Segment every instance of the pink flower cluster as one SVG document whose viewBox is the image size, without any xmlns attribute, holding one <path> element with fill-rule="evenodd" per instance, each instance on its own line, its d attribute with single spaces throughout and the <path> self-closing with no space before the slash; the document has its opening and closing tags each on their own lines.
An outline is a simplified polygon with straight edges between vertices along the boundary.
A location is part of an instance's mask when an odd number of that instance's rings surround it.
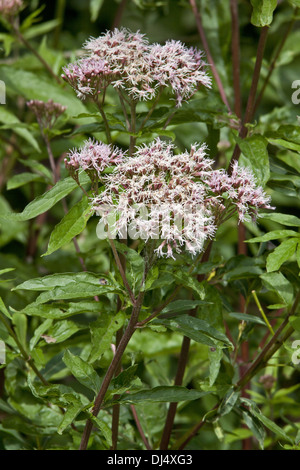
<svg viewBox="0 0 300 470">
<path fill-rule="evenodd" d="M 51 129 L 54 125 L 59 116 L 64 113 L 67 108 L 59 103 L 55 103 L 51 99 L 46 102 L 38 100 L 31 100 L 27 102 L 27 106 L 33 111 L 41 128 L 44 129 Z"/>
<path fill-rule="evenodd" d="M 0 14 L 9 19 L 9 18 L 14 16 L 19 12 L 23 5 L 23 0 L 0 0 Z"/>
<path fill-rule="evenodd" d="M 124 92 L 134 100 L 150 100 L 157 94 L 159 89 L 170 87 L 176 98 L 177 106 L 181 105 L 183 100 L 188 99 L 202 86 L 211 87 L 211 81 L 205 70 L 205 64 L 201 51 L 187 47 L 178 41 L 167 41 L 165 45 L 155 44 L 150 45 L 144 36 L 138 32 L 133 33 L 126 29 L 110 31 L 97 38 L 92 38 L 83 47 L 88 51 L 88 55 L 74 64 L 71 64 L 64 68 L 63 78 L 76 90 L 78 96 L 83 99 L 89 95 L 96 96 L 105 90 L 110 84 L 117 89 Z"/>
<path fill-rule="evenodd" d="M 269 198 L 255 182 L 250 170 L 234 165 L 232 174 L 228 175 L 224 170 L 216 170 L 212 168 L 213 161 L 206 157 L 206 146 L 192 145 L 190 152 L 175 154 L 173 145 L 157 138 L 152 144 L 138 147 L 133 157 L 124 156 L 121 162 L 117 164 L 113 172 L 105 177 L 106 189 L 92 201 L 93 208 L 102 216 L 104 223 L 108 223 L 111 212 L 115 213 L 114 231 L 121 236 L 129 225 L 145 240 L 156 239 L 160 240 L 156 250 L 159 256 L 174 257 L 174 252 L 180 252 L 183 245 L 193 255 L 202 251 L 206 240 L 214 236 L 218 226 L 229 216 L 237 211 L 240 220 L 244 220 L 247 214 L 255 218 L 258 208 L 271 208 Z"/>
<path fill-rule="evenodd" d="M 79 169 L 86 171 L 93 181 L 97 177 L 99 180 L 105 168 L 115 165 L 122 162 L 124 155 L 122 151 L 116 147 L 89 139 L 90 140 L 85 141 L 84 146 L 80 149 L 73 149 L 64 160 L 65 166 L 73 178 L 77 181 L 78 177 L 77 173 Z"/>
</svg>

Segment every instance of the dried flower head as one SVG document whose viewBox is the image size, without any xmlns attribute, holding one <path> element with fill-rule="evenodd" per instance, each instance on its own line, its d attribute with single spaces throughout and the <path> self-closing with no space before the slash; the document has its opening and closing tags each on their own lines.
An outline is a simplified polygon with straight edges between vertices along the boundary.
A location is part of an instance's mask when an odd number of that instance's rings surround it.
<svg viewBox="0 0 300 470">
<path fill-rule="evenodd" d="M 54 125 L 58 118 L 65 112 L 66 108 L 59 103 L 54 103 L 51 99 L 46 102 L 38 100 L 32 100 L 27 102 L 27 106 L 33 111 L 39 124 L 42 129 L 51 129 Z"/>
<path fill-rule="evenodd" d="M 83 46 L 87 52 L 87 56 L 76 63 L 65 67 L 63 77 L 76 90 L 78 97 L 83 99 L 90 95 L 95 97 L 106 89 L 110 84 L 115 88 L 123 91 L 131 98 L 135 100 L 150 100 L 157 94 L 159 89 L 170 87 L 176 96 L 177 106 L 181 105 L 182 101 L 190 98 L 201 85 L 211 87 L 211 81 L 205 71 L 205 64 L 202 57 L 202 52 L 192 48 L 188 48 L 178 41 L 169 41 L 164 45 L 155 44 L 150 45 L 143 34 L 138 32 L 134 33 L 127 29 L 123 28 L 110 31 L 97 38 L 92 38 Z"/>
<path fill-rule="evenodd" d="M 130 226 L 130 236 L 135 235 L 146 240 L 152 238 L 160 240 L 156 250 L 159 256 L 174 257 L 174 252 L 180 252 L 183 245 L 193 255 L 202 251 L 206 240 L 212 238 L 220 224 L 235 212 L 238 212 L 239 219 L 243 220 L 247 214 L 255 217 L 259 208 L 270 208 L 269 199 L 260 187 L 256 186 L 250 170 L 234 167 L 231 177 L 223 170 L 213 170 L 212 165 L 213 161 L 207 158 L 205 145 L 194 144 L 189 152 L 175 154 L 173 145 L 158 139 L 150 144 L 137 148 L 133 157 L 125 156 L 122 162 L 118 164 L 113 172 L 105 177 L 106 189 L 92 201 L 92 206 L 102 217 L 105 225 L 114 213 L 114 228 L 110 231 L 122 236 Z"/>
<path fill-rule="evenodd" d="M 8 20 L 13 17 L 19 12 L 23 5 L 23 0 L 0 0 L 0 14 L 4 16 Z"/>
</svg>

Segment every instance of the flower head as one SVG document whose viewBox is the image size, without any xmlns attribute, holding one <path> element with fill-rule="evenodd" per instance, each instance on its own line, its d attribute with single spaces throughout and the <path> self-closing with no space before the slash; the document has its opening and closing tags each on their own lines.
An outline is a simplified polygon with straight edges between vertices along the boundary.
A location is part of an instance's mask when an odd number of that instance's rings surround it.
<svg viewBox="0 0 300 470">
<path fill-rule="evenodd" d="M 4 16 L 7 19 L 11 19 L 9 18 L 13 17 L 19 12 L 23 5 L 23 0 L 0 0 L 0 14 Z"/>
<path fill-rule="evenodd" d="M 102 92 L 110 85 L 119 91 L 123 90 L 129 98 L 136 100 L 149 100 L 156 96 L 159 89 L 170 87 L 176 96 L 177 106 L 181 105 L 182 101 L 191 98 L 201 85 L 210 87 L 211 81 L 205 71 L 205 64 L 202 57 L 202 52 L 192 48 L 188 48 L 178 41 L 168 41 L 165 45 L 149 44 L 144 35 L 138 32 L 134 33 L 125 28 L 106 32 L 97 38 L 92 38 L 83 45 L 88 54 L 79 61 L 64 68 L 63 78 L 76 90 L 78 97 L 83 99 L 89 95 L 96 96 Z"/>
<path fill-rule="evenodd" d="M 27 106 L 33 111 L 41 128 L 44 129 L 51 129 L 54 125 L 59 116 L 64 113 L 67 108 L 59 103 L 55 103 L 51 99 L 46 102 L 38 100 L 31 100 L 27 102 Z"/>
<path fill-rule="evenodd" d="M 158 256 L 174 257 L 174 253 L 180 253 L 184 244 L 187 251 L 194 255 L 202 251 L 207 240 L 213 238 L 218 226 L 236 211 L 240 221 L 248 215 L 254 218 L 261 207 L 271 209 L 269 198 L 256 183 L 250 170 L 238 167 L 235 163 L 231 176 L 224 170 L 213 170 L 213 161 L 207 157 L 205 145 L 194 144 L 189 152 L 175 154 L 173 144 L 157 139 L 150 144 L 138 147 L 133 157 L 124 156 L 121 162 L 117 164 L 113 172 L 105 177 L 106 189 L 92 201 L 92 207 L 100 213 L 104 223 L 108 223 L 109 217 L 114 214 L 114 225 L 112 232 L 122 235 L 128 227 L 132 238 L 142 238 L 147 242 L 150 238 L 159 240 L 156 250 Z"/>
<path fill-rule="evenodd" d="M 87 172 L 93 182 L 97 179 L 100 179 L 105 168 L 121 163 L 124 157 L 124 153 L 116 147 L 89 139 L 90 140 L 85 141 L 84 146 L 80 149 L 73 149 L 64 160 L 65 166 L 73 178 L 77 181 L 78 177 L 77 173 L 79 169 L 81 169 Z"/>
</svg>

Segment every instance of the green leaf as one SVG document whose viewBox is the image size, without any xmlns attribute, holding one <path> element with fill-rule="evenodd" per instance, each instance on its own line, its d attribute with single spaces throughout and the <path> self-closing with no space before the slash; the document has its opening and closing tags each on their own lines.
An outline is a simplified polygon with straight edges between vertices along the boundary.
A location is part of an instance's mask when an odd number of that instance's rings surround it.
<svg viewBox="0 0 300 470">
<path fill-rule="evenodd" d="M 12 318 L 3 301 L 1 297 L 0 298 L 0 311 L 7 317 L 11 320 L 12 320 Z M 3 271 L 5 271 L 4 269 Z"/>
<path fill-rule="evenodd" d="M 282 273 L 269 272 L 265 274 L 259 275 L 263 283 L 271 292 L 275 292 L 285 304 L 288 306 L 292 304 L 294 296 L 294 292 L 292 284 L 286 279 Z"/>
<path fill-rule="evenodd" d="M 45 178 L 37 174 L 26 172 L 24 172 L 24 173 L 16 175 L 9 179 L 7 183 L 7 190 L 12 190 L 27 184 L 30 182 L 45 182 Z"/>
<path fill-rule="evenodd" d="M 88 388 L 92 390 L 97 394 L 99 391 L 101 384 L 101 380 L 97 373 L 91 365 L 84 361 L 78 356 L 73 355 L 68 349 L 63 356 L 63 361 L 69 369 L 75 378 L 83 385 Z"/>
<path fill-rule="evenodd" d="M 94 22 L 96 21 L 99 15 L 101 9 L 104 2 L 104 0 L 90 0 L 90 7 L 91 17 L 91 21 Z"/>
<path fill-rule="evenodd" d="M 52 320 L 51 319 L 47 319 L 37 328 L 36 329 L 32 338 L 31 339 L 29 344 L 30 350 L 33 350 L 36 345 L 41 338 L 41 334 L 42 335 L 49 329 L 52 324 Z"/>
<path fill-rule="evenodd" d="M 5 124 L 7 127 L 7 125 L 14 130 L 14 132 L 28 142 L 36 151 L 40 152 L 40 150 L 39 146 L 37 142 L 30 132 L 25 128 L 20 127 L 16 124 L 20 124 L 20 120 L 5 107 L 1 106 L 0 107 L 0 122 Z"/>
<path fill-rule="evenodd" d="M 38 296 L 35 302 L 36 305 L 45 303 L 51 300 L 60 300 L 82 298 L 86 298 L 98 296 L 103 295 L 109 293 L 117 293 L 121 291 L 113 286 L 102 285 L 96 286 L 93 284 L 86 282 L 82 282 L 78 285 L 74 284 L 76 283 L 69 284 L 65 286 L 52 288 L 54 289 L 50 291 L 44 292 Z"/>
<path fill-rule="evenodd" d="M 3 217 L 8 218 L 12 220 L 23 221 L 28 220 L 34 218 L 50 209 L 59 201 L 65 197 L 78 187 L 76 182 L 70 177 L 67 178 L 56 183 L 56 185 L 42 195 L 38 197 L 28 204 L 23 211 L 24 212 L 18 214 L 16 213 L 5 214 Z"/>
<path fill-rule="evenodd" d="M 250 0 L 253 7 L 253 10 L 251 18 L 251 23 L 258 27 L 263 27 L 271 24 L 273 20 L 273 13 L 277 6 L 277 0 Z"/>
<path fill-rule="evenodd" d="M 254 436 L 258 441 L 261 449 L 264 449 L 264 441 L 266 437 L 266 432 L 264 426 L 262 426 L 261 422 L 247 410 L 243 410 L 242 414 L 244 421 L 247 426 L 252 432 Z"/>
<path fill-rule="evenodd" d="M 231 412 L 234 407 L 235 406 L 240 395 L 240 391 L 235 391 L 232 387 L 226 394 L 221 403 L 219 407 L 218 412 L 221 416 L 223 416 Z"/>
<path fill-rule="evenodd" d="M 55 287 L 64 287 L 69 284 L 73 284 L 78 285 L 82 282 L 90 284 L 95 286 L 99 286 L 102 282 L 104 278 L 107 279 L 107 276 L 99 275 L 89 272 L 69 272 L 71 273 L 54 274 L 37 278 L 34 278 L 24 282 L 12 289 L 17 290 L 24 289 L 22 290 L 45 291 L 51 290 Z"/>
<path fill-rule="evenodd" d="M 291 236 L 296 236 L 300 237 L 300 233 L 290 230 L 276 230 L 267 233 L 261 236 L 257 237 L 251 239 L 246 241 L 248 243 L 259 243 L 266 242 L 271 240 L 275 240 L 288 237 Z"/>
<path fill-rule="evenodd" d="M 68 426 L 71 425 L 74 420 L 78 415 L 85 407 L 80 400 L 75 397 L 73 397 L 72 402 L 68 406 L 61 422 L 57 430 L 58 434 L 60 434 L 61 435 Z"/>
<path fill-rule="evenodd" d="M 210 387 L 212 387 L 216 380 L 218 376 L 220 369 L 221 365 L 221 361 L 223 357 L 223 349 L 219 347 L 215 347 L 217 348 L 209 348 L 208 352 L 209 362 L 209 383 Z"/>
<path fill-rule="evenodd" d="M 282 242 L 272 253 L 268 255 L 267 260 L 266 266 L 267 272 L 271 272 L 279 270 L 282 264 L 290 258 L 294 253 L 299 242 L 299 238 L 292 238 Z"/>
<path fill-rule="evenodd" d="M 279 223 L 283 225 L 291 226 L 295 226 L 299 227 L 300 225 L 300 218 L 297 217 L 293 215 L 278 213 L 260 213 L 260 218 L 261 218 L 273 221 Z"/>
<path fill-rule="evenodd" d="M 264 426 L 270 430 L 275 433 L 275 435 L 284 440 L 284 441 L 288 441 L 289 443 L 293 444 L 293 440 L 279 427 L 276 423 L 265 416 L 260 412 L 256 411 L 252 406 L 251 411 L 251 412 L 258 420 L 262 422 Z"/>
<path fill-rule="evenodd" d="M 130 394 L 123 394 L 118 400 L 119 403 L 128 403 L 151 402 L 172 402 L 189 401 L 198 399 L 208 394 L 208 392 L 201 391 L 188 389 L 184 387 L 180 386 L 159 386 L 149 390 L 142 390 L 138 392 Z"/>
<path fill-rule="evenodd" d="M 88 198 L 84 197 L 81 201 L 74 205 L 71 209 L 65 216 L 62 220 L 55 228 L 51 234 L 48 246 L 47 252 L 43 256 L 47 256 L 51 254 L 55 251 L 59 249 L 66 244 L 68 244 L 73 238 L 81 233 L 85 228 L 88 220 L 91 215 L 91 210 L 89 204 Z"/>
<path fill-rule="evenodd" d="M 140 288 L 143 277 L 144 269 L 144 261 L 143 257 L 139 255 L 136 251 L 130 248 L 125 244 L 114 240 L 114 243 L 117 250 L 125 256 L 127 264 L 126 268 L 126 272 L 129 282 L 133 288 L 133 290 Z"/>
<path fill-rule="evenodd" d="M 98 429 L 100 430 L 106 441 L 108 447 L 111 447 L 112 443 L 112 432 L 110 427 L 104 421 L 100 416 L 96 417 L 93 415 L 91 415 L 90 418 Z"/>
<path fill-rule="evenodd" d="M 221 345 L 232 346 L 225 334 L 219 331 L 204 320 L 187 315 L 182 315 L 176 318 L 168 319 L 159 319 L 152 322 L 155 324 L 160 324 L 166 326 L 172 330 L 184 335 L 199 343 L 205 344 L 211 347 L 215 347 L 218 343 Z"/>
<path fill-rule="evenodd" d="M 67 107 L 67 113 L 72 116 L 86 111 L 84 104 L 72 93 L 68 93 L 66 88 L 58 85 L 52 79 L 45 76 L 41 79 L 40 75 L 26 70 L 16 68 L 12 66 L 1 66 L 1 78 L 6 84 L 7 92 L 16 96 L 20 95 L 29 100 L 36 99 L 47 102 L 50 99 Z"/>
<path fill-rule="evenodd" d="M 140 379 L 136 377 L 136 374 L 138 365 L 136 364 L 129 367 L 123 371 L 116 377 L 111 381 L 107 394 L 109 397 L 118 394 L 124 393 L 133 388 L 141 388 L 141 383 Z"/>
<path fill-rule="evenodd" d="M 243 313 L 234 312 L 230 312 L 229 315 L 230 316 L 240 321 L 244 321 L 252 323 L 260 324 L 265 326 L 265 322 L 259 317 L 255 315 Z"/>
<path fill-rule="evenodd" d="M 102 314 L 100 318 L 95 322 L 91 324 L 90 329 L 91 327 L 92 348 L 89 360 L 89 362 L 93 362 L 98 359 L 100 359 L 101 355 L 110 348 L 114 334 L 123 326 L 126 318 L 125 312 L 120 311 L 115 315 L 108 315 Z"/>
<path fill-rule="evenodd" d="M 210 303 L 205 301 L 199 300 L 177 300 L 173 302 L 172 302 L 162 310 L 161 314 L 169 313 L 174 312 L 178 312 L 190 310 L 194 309 L 200 305 L 204 305 Z"/>
<path fill-rule="evenodd" d="M 253 135 L 245 139 L 242 139 L 236 136 L 235 135 L 235 139 L 239 146 L 241 150 L 242 154 L 239 160 L 239 165 L 250 168 L 250 169 L 256 178 L 259 184 L 264 186 L 268 180 L 270 176 L 269 159 L 267 149 L 267 140 L 260 135 Z"/>
</svg>

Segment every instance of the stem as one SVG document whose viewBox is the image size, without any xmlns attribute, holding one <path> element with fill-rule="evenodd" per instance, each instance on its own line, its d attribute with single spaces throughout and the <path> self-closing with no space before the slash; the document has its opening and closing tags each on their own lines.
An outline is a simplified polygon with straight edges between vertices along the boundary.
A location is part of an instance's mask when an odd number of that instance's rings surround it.
<svg viewBox="0 0 300 470">
<path fill-rule="evenodd" d="M 232 42 L 231 46 L 232 52 L 232 68 L 233 76 L 234 98 L 235 99 L 234 106 L 235 114 L 239 117 L 241 117 L 241 100 L 240 77 L 240 51 L 239 47 L 240 43 L 239 24 L 238 17 L 238 0 L 230 0 L 230 5 L 232 24 Z"/>
<path fill-rule="evenodd" d="M 184 336 L 182 343 L 175 380 L 173 385 L 182 385 L 185 369 L 187 365 L 190 346 L 190 338 Z M 173 402 L 170 404 L 160 446 L 160 450 L 168 449 L 170 439 L 178 404 L 179 403 Z M 201 259 L 201 264 L 209 260 L 210 252 L 211 252 L 212 242 L 210 242 Z M 205 275 L 198 275 L 198 281 L 201 282 L 204 280 Z M 195 317 L 197 311 L 196 309 L 190 312 L 190 316 Z"/>
<path fill-rule="evenodd" d="M 273 72 L 277 61 L 288 37 L 293 28 L 294 24 L 296 20 L 295 16 L 296 16 L 298 9 L 299 8 L 295 8 L 294 12 L 294 16 L 289 24 L 287 29 L 284 34 L 278 48 L 274 57 L 270 65 L 269 70 L 264 82 L 261 90 L 255 102 L 254 107 L 254 114 L 257 109 L 259 105 L 264 94 L 266 88 L 269 83 L 270 79 L 271 76 Z"/>
<path fill-rule="evenodd" d="M 288 328 L 284 334 L 280 339 L 279 337 L 282 332 L 288 324 L 290 316 L 294 315 L 298 306 L 300 299 L 300 290 L 296 297 L 292 307 L 290 311 L 267 345 L 266 345 L 257 358 L 235 385 L 235 388 L 237 391 L 242 390 L 245 385 L 255 376 L 259 369 L 263 368 L 267 364 L 269 360 L 277 351 L 291 335 L 294 331 L 293 327 Z M 181 443 L 178 449 L 182 450 L 206 423 L 206 420 L 201 420 L 188 434 L 186 438 L 183 443 Z M 219 407 L 220 403 L 218 403 L 214 406 L 213 410 Z"/>
<path fill-rule="evenodd" d="M 145 435 L 141 425 L 135 408 L 134 405 L 130 405 L 131 410 L 136 424 L 137 428 L 147 450 L 152 450 L 152 449 Z"/>
<path fill-rule="evenodd" d="M 159 91 L 154 101 L 152 106 L 144 119 L 141 125 L 139 130 L 141 131 L 144 127 L 147 122 L 150 118 L 155 109 L 158 102 L 161 96 L 163 91 L 163 87 L 161 86 Z"/>
<path fill-rule="evenodd" d="M 247 136 L 247 128 L 245 125 L 250 122 L 253 118 L 255 110 L 255 99 L 257 91 L 258 84 L 263 58 L 268 32 L 268 26 L 263 26 L 261 30 L 257 51 L 256 60 L 253 74 L 252 81 L 243 122 L 239 135 L 239 137 L 244 138 Z M 233 154 L 229 167 L 230 169 L 233 163 L 239 159 L 241 151 L 238 145 L 236 145 Z"/>
<path fill-rule="evenodd" d="M 2 323 L 3 323 L 7 330 L 14 340 L 18 347 L 23 358 L 28 364 L 29 365 L 36 375 L 45 386 L 49 385 L 35 365 L 33 360 L 26 351 L 23 347 L 16 334 L 13 328 L 10 324 L 9 322 L 6 318 L 1 312 L 0 315 L 0 319 Z"/>
<path fill-rule="evenodd" d="M 201 16 L 199 11 L 197 8 L 195 0 L 189 0 L 193 13 L 195 17 L 197 28 L 203 44 L 204 49 L 214 77 L 220 93 L 221 98 L 227 108 L 229 113 L 232 114 L 232 111 L 228 102 L 224 88 L 216 67 L 215 63 L 211 54 L 205 33 L 202 22 Z"/>
<path fill-rule="evenodd" d="M 177 371 L 174 383 L 174 385 L 182 385 L 183 378 L 188 359 L 190 344 L 190 338 L 184 336 L 182 343 L 181 351 L 179 358 Z M 178 403 L 172 401 L 170 404 L 164 429 L 160 445 L 160 450 L 167 450 L 169 443 Z"/>
<path fill-rule="evenodd" d="M 252 293 L 257 306 L 268 328 L 272 335 L 274 336 L 274 331 L 270 323 L 263 310 L 258 298 L 255 290 L 252 290 Z"/>
<path fill-rule="evenodd" d="M 123 14 L 125 10 L 128 0 L 121 0 L 121 2 L 118 8 L 112 27 L 112 29 L 117 28 L 120 26 Z"/>
<path fill-rule="evenodd" d="M 94 101 L 96 104 L 103 120 L 105 128 L 105 131 L 108 143 L 111 144 L 112 144 L 112 139 L 110 129 L 106 115 L 102 107 L 102 106 L 97 98 L 95 98 Z"/>
<path fill-rule="evenodd" d="M 43 58 L 27 40 L 16 26 L 13 26 L 13 30 L 18 39 L 19 39 L 29 51 L 33 53 L 50 74 L 56 81 L 59 84 L 61 84 L 61 81 L 59 77 L 54 73 L 52 69 L 49 65 Z"/>
<path fill-rule="evenodd" d="M 120 103 L 122 108 L 128 131 L 131 132 L 131 125 L 128 116 L 126 108 L 124 101 L 124 99 L 119 89 L 117 89 L 118 94 L 120 101 Z"/>
<path fill-rule="evenodd" d="M 125 287 L 128 293 L 133 304 L 134 305 L 136 304 L 136 300 L 132 291 L 129 285 L 126 277 L 125 272 L 118 254 L 114 243 L 112 239 L 110 237 L 109 240 L 114 256 L 116 263 L 120 273 Z"/>
<path fill-rule="evenodd" d="M 116 403 L 113 407 L 112 420 L 112 450 L 116 450 L 117 448 L 118 435 L 119 427 L 120 405 Z M 117 331 L 116 336 L 116 348 L 118 347 L 123 334 L 123 330 L 122 328 Z M 121 364 L 121 360 L 117 368 L 116 367 L 115 376 L 116 376 L 120 373 L 122 368 Z M 119 397 L 115 394 L 114 399 L 116 399 Z M 118 299 L 118 303 L 120 303 L 119 297 Z"/>
<path fill-rule="evenodd" d="M 98 394 L 95 400 L 94 406 L 92 410 L 92 415 L 97 416 L 99 412 L 109 385 L 118 367 L 119 363 L 128 344 L 135 330 L 135 326 L 140 312 L 144 296 L 144 292 L 140 292 L 137 298 L 132 310 L 132 314 L 128 325 L 123 336 L 122 337 L 119 344 L 114 357 L 109 367 L 103 380 L 102 385 Z M 80 450 L 86 450 L 93 425 L 92 421 L 89 419 L 86 424 L 82 438 L 80 446 Z"/>
<path fill-rule="evenodd" d="M 131 133 L 135 134 L 136 130 L 136 102 L 133 100 L 131 103 L 131 124 L 130 129 L 131 127 Z M 136 141 L 136 137 L 132 136 L 130 136 L 130 143 L 129 152 L 129 156 L 132 156 L 133 154 Z"/>
</svg>

